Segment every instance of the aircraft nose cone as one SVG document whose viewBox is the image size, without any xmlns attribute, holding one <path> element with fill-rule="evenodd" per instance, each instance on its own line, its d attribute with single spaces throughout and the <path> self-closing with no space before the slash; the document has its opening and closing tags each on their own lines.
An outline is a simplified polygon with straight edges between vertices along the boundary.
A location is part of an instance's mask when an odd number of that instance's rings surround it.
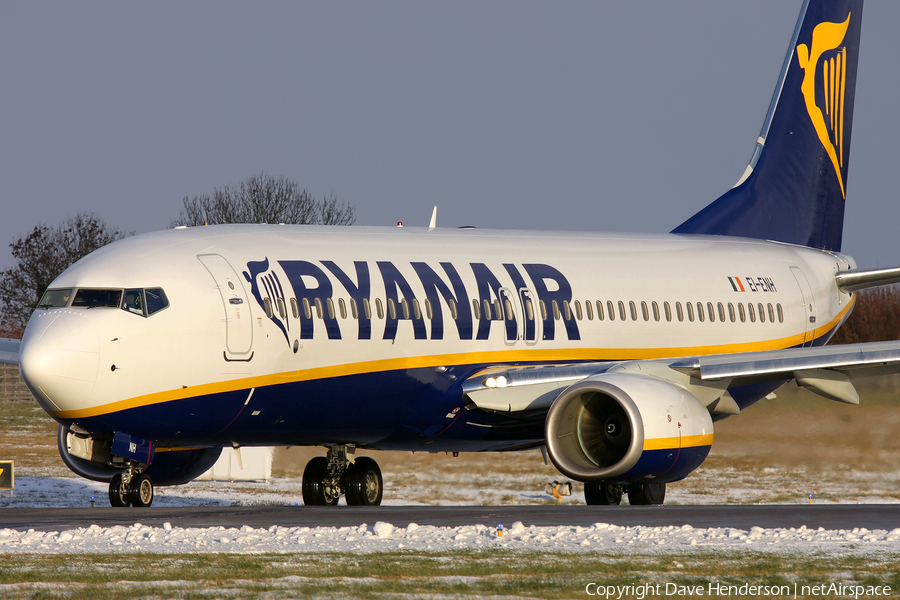
<svg viewBox="0 0 900 600">
<path fill-rule="evenodd" d="M 52 310 L 35 314 L 30 321 L 24 335 L 20 349 L 19 362 L 23 379 L 35 397 L 46 411 L 70 410 L 75 409 L 90 397 L 96 380 L 99 366 L 99 340 L 97 330 L 85 315 L 66 310 Z"/>
</svg>

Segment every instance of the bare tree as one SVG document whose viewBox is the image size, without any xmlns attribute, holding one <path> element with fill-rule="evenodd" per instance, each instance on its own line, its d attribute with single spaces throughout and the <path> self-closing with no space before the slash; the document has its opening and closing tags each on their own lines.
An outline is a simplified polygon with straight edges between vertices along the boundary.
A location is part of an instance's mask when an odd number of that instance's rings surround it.
<svg viewBox="0 0 900 600">
<path fill-rule="evenodd" d="M 11 252 L 17 263 L 15 267 L 0 273 L 0 335 L 15 337 L 21 334 L 31 314 L 51 282 L 69 266 L 89 253 L 129 234 L 108 225 L 94 215 L 81 213 L 54 227 L 43 224 L 36 226 L 32 232 L 10 244 Z"/>
<path fill-rule="evenodd" d="M 268 223 L 350 225 L 355 222 L 354 207 L 337 199 L 332 193 L 321 200 L 315 199 L 309 191 L 283 176 L 275 177 L 261 173 L 250 177 L 236 186 L 227 186 L 215 189 L 211 195 L 205 194 L 183 199 L 183 206 L 178 218 L 170 222 L 170 228 L 181 225 L 196 226 L 231 223 Z"/>
<path fill-rule="evenodd" d="M 851 315 L 836 333 L 830 344 L 840 344 L 881 341 L 891 341 L 900 339 L 900 286 L 893 285 L 862 290 L 856 295 L 856 304 Z"/>
</svg>

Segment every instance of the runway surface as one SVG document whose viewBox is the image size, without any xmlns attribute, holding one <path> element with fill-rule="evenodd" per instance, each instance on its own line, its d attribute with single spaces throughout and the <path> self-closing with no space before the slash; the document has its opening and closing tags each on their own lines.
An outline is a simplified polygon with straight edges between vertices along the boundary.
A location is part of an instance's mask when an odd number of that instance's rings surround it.
<svg viewBox="0 0 900 600">
<path fill-rule="evenodd" d="M 303 506 L 144 508 L 0 508 L 0 529 L 55 531 L 98 525 L 103 527 L 130 526 L 136 523 L 160 528 L 166 522 L 181 528 L 238 527 L 246 525 L 256 528 L 267 528 L 275 525 L 289 527 L 343 527 L 383 521 L 403 528 L 411 523 L 451 527 L 480 524 L 495 526 L 501 523 L 508 526 L 517 521 L 529 526 L 589 526 L 599 522 L 625 526 L 677 526 L 690 525 L 696 528 L 725 527 L 747 530 L 755 526 L 766 528 L 823 528 L 831 530 L 860 528 L 892 530 L 900 526 L 900 504 L 838 505 L 742 505 L 687 506 L 683 505 L 643 506 L 457 506 L 307 507 Z"/>
</svg>

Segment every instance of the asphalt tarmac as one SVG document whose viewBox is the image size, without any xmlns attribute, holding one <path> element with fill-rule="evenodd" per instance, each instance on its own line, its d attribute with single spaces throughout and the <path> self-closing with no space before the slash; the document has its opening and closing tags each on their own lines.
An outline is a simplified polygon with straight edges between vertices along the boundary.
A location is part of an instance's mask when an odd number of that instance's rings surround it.
<svg viewBox="0 0 900 600">
<path fill-rule="evenodd" d="M 748 530 L 755 526 L 767 528 L 824 528 L 829 530 L 862 528 L 891 530 L 900 526 L 900 504 L 825 504 L 819 505 L 721 505 L 703 506 L 689 505 L 635 506 L 452 506 L 308 507 L 304 506 L 139 508 L 0 508 L 0 529 L 55 531 L 98 525 L 103 527 L 130 526 L 136 523 L 158 527 L 167 522 L 177 527 L 242 527 L 267 528 L 275 525 L 289 527 L 333 527 L 354 526 L 384 521 L 403 528 L 410 523 L 450 527 L 479 524 L 494 526 L 501 523 L 508 526 L 517 521 L 529 526 L 589 526 L 595 523 L 606 523 L 623 526 L 677 526 L 690 525 L 696 528 L 724 527 Z"/>
</svg>

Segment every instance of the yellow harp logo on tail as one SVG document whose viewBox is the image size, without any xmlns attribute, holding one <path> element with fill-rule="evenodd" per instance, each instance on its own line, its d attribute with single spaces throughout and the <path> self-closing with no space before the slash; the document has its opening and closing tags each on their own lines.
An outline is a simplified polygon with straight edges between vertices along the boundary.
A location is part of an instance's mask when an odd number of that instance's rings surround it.
<svg viewBox="0 0 900 600">
<path fill-rule="evenodd" d="M 801 87 L 808 113 L 820 140 L 834 166 L 843 196 L 846 197 L 845 188 L 842 175 L 843 157 L 843 135 L 844 101 L 846 78 L 847 48 L 841 46 L 849 26 L 850 13 L 843 23 L 822 22 L 813 29 L 811 49 L 804 44 L 798 45 L 796 50 L 800 66 L 805 71 Z M 821 80 L 823 84 L 824 107 L 818 107 L 816 100 L 816 83 L 819 60 L 822 59 Z"/>
</svg>

